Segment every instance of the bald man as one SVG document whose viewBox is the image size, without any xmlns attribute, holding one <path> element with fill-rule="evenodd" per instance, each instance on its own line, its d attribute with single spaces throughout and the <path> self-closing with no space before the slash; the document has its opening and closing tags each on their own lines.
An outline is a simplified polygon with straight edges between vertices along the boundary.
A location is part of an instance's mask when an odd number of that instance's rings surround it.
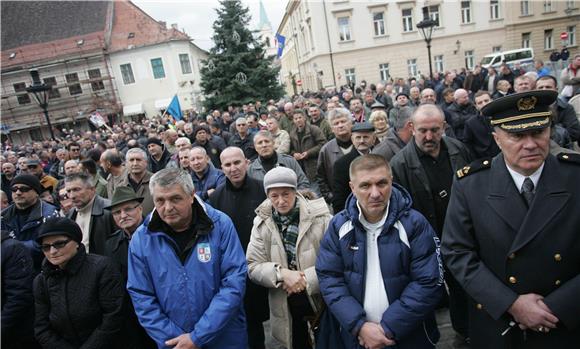
<svg viewBox="0 0 580 349">
<path fill-rule="evenodd" d="M 464 139 L 464 131 L 465 123 L 471 118 L 477 116 L 477 111 L 475 107 L 471 101 L 468 92 L 464 89 L 457 89 L 454 93 L 453 97 L 454 99 L 453 103 L 447 110 L 450 116 L 449 123 L 454 132 L 456 138 L 463 141 Z"/>
</svg>

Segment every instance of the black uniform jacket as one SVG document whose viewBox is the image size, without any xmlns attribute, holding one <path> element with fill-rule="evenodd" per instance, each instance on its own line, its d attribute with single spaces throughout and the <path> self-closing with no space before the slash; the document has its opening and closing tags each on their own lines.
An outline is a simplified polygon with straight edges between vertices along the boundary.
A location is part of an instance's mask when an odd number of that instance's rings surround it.
<svg viewBox="0 0 580 349">
<path fill-rule="evenodd" d="M 448 207 L 441 248 L 447 266 L 474 301 L 470 306 L 471 348 L 578 348 L 580 341 L 580 177 L 580 159 L 574 154 L 559 154 L 558 158 L 548 155 L 531 205 L 528 209 L 507 169 L 503 155 L 499 154 L 491 161 L 481 160 L 482 164 L 474 173 L 465 175 L 465 168 L 453 185 L 451 199 Z M 501 335 L 511 319 L 507 311 L 518 295 L 535 293 L 543 296 L 546 304 L 559 320 L 558 328 L 546 334 L 528 330 L 525 334 L 516 326 L 505 335 Z"/>
</svg>

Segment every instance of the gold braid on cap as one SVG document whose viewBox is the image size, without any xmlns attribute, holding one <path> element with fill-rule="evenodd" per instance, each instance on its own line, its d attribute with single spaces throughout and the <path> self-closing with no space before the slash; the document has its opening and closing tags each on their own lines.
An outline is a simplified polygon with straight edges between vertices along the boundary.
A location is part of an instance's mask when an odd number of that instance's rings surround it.
<svg viewBox="0 0 580 349">
<path fill-rule="evenodd" d="M 544 126 L 550 122 L 550 118 L 546 118 L 546 119 L 529 123 L 512 125 L 500 125 L 499 127 L 503 129 L 510 130 L 516 130 L 526 129 L 532 127 Z"/>
<path fill-rule="evenodd" d="M 521 120 L 531 118 L 538 117 L 551 116 L 553 112 L 549 111 L 545 111 L 547 112 L 542 112 L 525 114 L 516 116 L 499 119 L 490 121 L 491 124 L 494 125 L 500 124 L 508 122 Z"/>
</svg>

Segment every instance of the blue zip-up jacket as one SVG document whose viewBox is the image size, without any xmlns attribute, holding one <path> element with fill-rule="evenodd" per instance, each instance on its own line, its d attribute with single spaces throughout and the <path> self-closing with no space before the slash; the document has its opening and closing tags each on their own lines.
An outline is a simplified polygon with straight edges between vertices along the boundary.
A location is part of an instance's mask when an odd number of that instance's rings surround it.
<svg viewBox="0 0 580 349">
<path fill-rule="evenodd" d="M 199 348 L 246 349 L 247 339 L 243 301 L 247 271 L 246 259 L 231 219 L 221 212 L 203 203 L 197 196 L 192 207 L 194 218 L 196 237 L 189 245 L 189 253 L 182 262 L 176 251 L 178 247 L 175 241 L 167 234 L 161 231 L 164 225 L 156 211 L 152 212 L 133 236 L 129 247 L 127 288 L 131 297 L 139 321 L 151 338 L 155 340 L 159 348 L 166 348 L 165 341 L 186 333 L 190 334 L 192 340 Z"/>
<path fill-rule="evenodd" d="M 221 185 L 225 183 L 226 178 L 223 172 L 215 167 L 210 163 L 207 168 L 201 179 L 194 173 L 191 174 L 193 181 L 195 190 L 197 195 L 199 195 L 205 202 L 209 197 L 208 190 L 215 189 Z"/>
<path fill-rule="evenodd" d="M 442 295 L 443 271 L 439 250 L 439 242 L 432 228 L 427 221 L 419 212 L 412 209 L 412 199 L 403 187 L 393 183 L 388 216 L 378 239 L 380 266 L 389 302 L 389 306 L 382 316 L 381 325 L 387 335 L 395 340 L 397 344 L 394 348 L 433 348 L 439 337 L 434 315 L 434 310 Z M 345 209 L 337 214 L 332 220 L 321 244 L 316 266 L 321 292 L 328 307 L 341 325 L 340 332 L 346 348 L 362 348 L 358 343 L 357 335 L 366 320 L 364 305 L 366 265 L 366 232 L 360 221 L 356 198 L 351 194 L 347 200 Z"/>
</svg>

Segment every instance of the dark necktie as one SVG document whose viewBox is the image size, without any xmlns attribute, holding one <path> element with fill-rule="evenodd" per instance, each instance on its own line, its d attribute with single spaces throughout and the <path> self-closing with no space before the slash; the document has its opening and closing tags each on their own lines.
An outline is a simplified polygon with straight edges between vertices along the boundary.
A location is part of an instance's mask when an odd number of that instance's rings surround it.
<svg viewBox="0 0 580 349">
<path fill-rule="evenodd" d="M 530 207 L 534 196 L 533 190 L 534 192 L 534 185 L 532 181 L 529 177 L 526 177 L 523 183 L 522 188 L 522 194 L 524 198 L 526 201 L 528 207 Z"/>
</svg>

